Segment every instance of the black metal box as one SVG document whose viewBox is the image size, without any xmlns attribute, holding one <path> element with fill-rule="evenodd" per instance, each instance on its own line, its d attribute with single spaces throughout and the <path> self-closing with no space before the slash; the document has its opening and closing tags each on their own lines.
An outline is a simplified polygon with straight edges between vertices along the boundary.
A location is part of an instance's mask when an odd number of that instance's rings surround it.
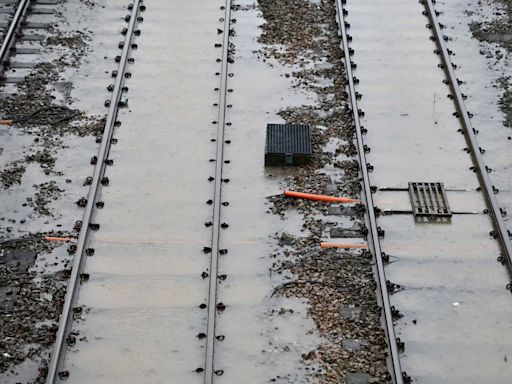
<svg viewBox="0 0 512 384">
<path fill-rule="evenodd" d="M 265 152 L 265 166 L 293 165 L 302 165 L 308 163 L 312 157 L 312 149 L 310 129 L 309 125 L 293 124 L 267 124 Z"/>
</svg>

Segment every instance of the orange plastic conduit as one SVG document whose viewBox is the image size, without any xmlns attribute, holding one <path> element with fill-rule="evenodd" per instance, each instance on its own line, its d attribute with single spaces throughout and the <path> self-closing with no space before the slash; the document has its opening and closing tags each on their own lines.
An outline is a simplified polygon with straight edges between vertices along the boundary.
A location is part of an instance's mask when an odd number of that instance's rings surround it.
<svg viewBox="0 0 512 384">
<path fill-rule="evenodd" d="M 285 191 L 284 194 L 285 196 L 290 197 L 305 199 L 317 201 L 329 202 L 346 203 L 352 203 L 359 202 L 359 200 L 348 198 L 340 197 L 336 197 L 324 195 L 320 195 L 305 193 L 290 191 Z"/>
<path fill-rule="evenodd" d="M 320 246 L 324 249 L 332 248 L 353 249 L 367 249 L 369 245 L 363 244 L 351 244 L 335 243 L 321 242 Z"/>
<path fill-rule="evenodd" d="M 68 237 L 69 238 L 57 237 L 52 237 L 48 236 L 44 239 L 48 241 L 61 242 L 72 241 L 76 241 L 76 238 Z"/>
</svg>

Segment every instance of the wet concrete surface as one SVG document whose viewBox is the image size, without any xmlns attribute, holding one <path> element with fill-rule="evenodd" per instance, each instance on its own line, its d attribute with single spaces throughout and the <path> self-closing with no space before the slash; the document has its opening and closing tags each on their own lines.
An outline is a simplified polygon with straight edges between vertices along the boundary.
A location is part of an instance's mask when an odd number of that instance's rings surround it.
<svg viewBox="0 0 512 384">
<path fill-rule="evenodd" d="M 408 188 L 406 183 L 416 181 L 441 181 L 450 189 L 468 189 L 468 192 L 449 192 L 449 202 L 459 210 L 480 212 L 473 215 L 454 215 L 450 221 L 442 223 L 419 223 L 410 215 L 381 216 L 377 221 L 386 233 L 381 245 L 392 261 L 386 269 L 387 279 L 400 286 L 391 297 L 391 302 L 404 316 L 396 324 L 397 335 L 406 344 L 401 359 L 402 367 L 417 383 L 505 383 L 509 381 L 508 357 L 512 351 L 507 341 L 512 333 L 512 322 L 507 314 L 510 309 L 510 293 L 504 289 L 508 281 L 506 270 L 496 260 L 499 255 L 498 244 L 488 235 L 492 228 L 489 216 L 482 214 L 483 197 L 476 189 L 479 181 L 470 170 L 472 160 L 462 149 L 466 146 L 457 120 L 452 114 L 455 110 L 453 103 L 446 97 L 450 90 L 442 82 L 444 75 L 438 65 L 440 60 L 433 52 L 435 44 L 430 40 L 422 5 L 416 2 L 402 1 L 390 6 L 388 2 L 376 0 L 362 3 L 349 2 L 347 6 L 353 39 L 354 59 L 358 66 L 355 74 L 361 81 L 356 89 L 364 96 L 358 105 L 366 112 L 363 122 L 368 131 L 364 142 L 373 149 L 367 158 L 376 168 L 370 176 L 372 183 L 377 186 Z M 376 204 L 383 209 L 399 209 L 407 206 L 407 192 L 382 192 L 376 194 Z"/>
</svg>

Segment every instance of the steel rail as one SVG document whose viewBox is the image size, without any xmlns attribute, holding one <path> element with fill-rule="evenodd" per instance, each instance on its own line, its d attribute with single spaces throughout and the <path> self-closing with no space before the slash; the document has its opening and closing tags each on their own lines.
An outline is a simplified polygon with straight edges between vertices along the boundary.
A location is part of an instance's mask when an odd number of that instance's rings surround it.
<svg viewBox="0 0 512 384">
<path fill-rule="evenodd" d="M 231 13 L 231 0 L 225 0 L 224 11 L 225 9 L 223 32 L 223 36 L 219 95 L 216 146 L 214 199 L 213 208 L 212 242 L 209 281 L 208 312 L 205 368 L 204 384 L 209 384 L 213 383 L 213 376 L 216 371 L 214 366 L 215 342 L 216 309 L 217 301 L 218 267 L 220 248 L 221 203 L 224 148 L 224 137 L 226 121 L 226 114 L 228 70 L 228 61 Z"/>
<path fill-rule="evenodd" d="M 337 19 L 341 34 L 342 41 L 341 45 L 344 55 L 344 65 L 348 82 L 349 95 L 355 128 L 358 153 L 361 173 L 362 173 L 363 199 L 366 203 L 367 220 L 369 225 L 368 244 L 373 253 L 377 268 L 378 284 L 383 305 L 383 312 L 386 332 L 388 339 L 388 343 L 392 368 L 392 379 L 395 384 L 403 384 L 403 375 L 400 363 L 396 336 L 395 333 L 387 283 L 381 249 L 373 200 L 369 175 L 368 171 L 362 132 L 359 116 L 351 62 L 347 33 L 347 27 L 345 19 L 345 10 L 343 6 L 345 0 L 336 0 L 337 14 Z"/>
<path fill-rule="evenodd" d="M 30 4 L 30 0 L 20 0 L 18 6 L 14 15 L 10 23 L 7 31 L 0 46 L 0 63 L 2 68 L 8 63 L 8 59 L 11 53 L 11 49 L 14 43 L 17 31 L 26 15 L 26 12 Z"/>
<path fill-rule="evenodd" d="M 48 369 L 46 384 L 55 384 L 59 375 L 59 371 L 64 360 L 66 348 L 66 339 L 72 325 L 72 308 L 79 291 L 80 279 L 79 275 L 85 262 L 86 243 L 88 238 L 89 225 L 101 190 L 101 180 L 104 174 L 120 102 L 123 91 L 123 85 L 125 81 L 125 74 L 135 28 L 138 22 L 138 15 L 142 0 L 134 0 L 120 59 L 118 70 L 113 89 L 101 143 L 97 158 L 97 162 L 94 170 L 92 183 L 89 191 L 87 203 L 83 217 L 81 230 L 78 239 L 76 253 L 74 259 L 70 278 L 67 285 L 65 300 L 57 334 Z"/>
<path fill-rule="evenodd" d="M 454 101 L 465 135 L 466 141 L 470 150 L 477 173 L 483 188 L 484 192 L 493 220 L 496 232 L 499 238 L 510 273 L 512 273 L 512 244 L 509 238 L 508 231 L 503 220 L 502 213 L 495 195 L 494 188 L 488 175 L 487 167 L 486 166 L 476 138 L 475 132 L 470 121 L 469 114 L 465 106 L 463 96 L 460 90 L 457 78 L 449 56 L 450 55 L 446 46 L 440 24 L 438 20 L 432 0 L 422 0 L 426 7 L 428 16 L 430 20 L 441 58 L 445 73 L 446 73 L 450 87 L 454 97 Z"/>
</svg>

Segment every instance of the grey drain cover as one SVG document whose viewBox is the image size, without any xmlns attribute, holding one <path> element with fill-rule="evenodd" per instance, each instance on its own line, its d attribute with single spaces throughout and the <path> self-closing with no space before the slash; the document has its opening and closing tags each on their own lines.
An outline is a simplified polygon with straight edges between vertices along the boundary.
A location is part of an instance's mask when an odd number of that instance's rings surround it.
<svg viewBox="0 0 512 384">
<path fill-rule="evenodd" d="M 300 165 L 305 164 L 311 160 L 312 154 L 312 148 L 310 130 L 309 125 L 295 124 L 267 124 L 265 152 L 265 165 L 269 166 L 282 165 Z"/>
<path fill-rule="evenodd" d="M 443 183 L 437 182 L 409 182 L 409 193 L 414 215 L 415 217 L 436 218 L 451 217 L 452 215 L 446 195 Z"/>
</svg>

